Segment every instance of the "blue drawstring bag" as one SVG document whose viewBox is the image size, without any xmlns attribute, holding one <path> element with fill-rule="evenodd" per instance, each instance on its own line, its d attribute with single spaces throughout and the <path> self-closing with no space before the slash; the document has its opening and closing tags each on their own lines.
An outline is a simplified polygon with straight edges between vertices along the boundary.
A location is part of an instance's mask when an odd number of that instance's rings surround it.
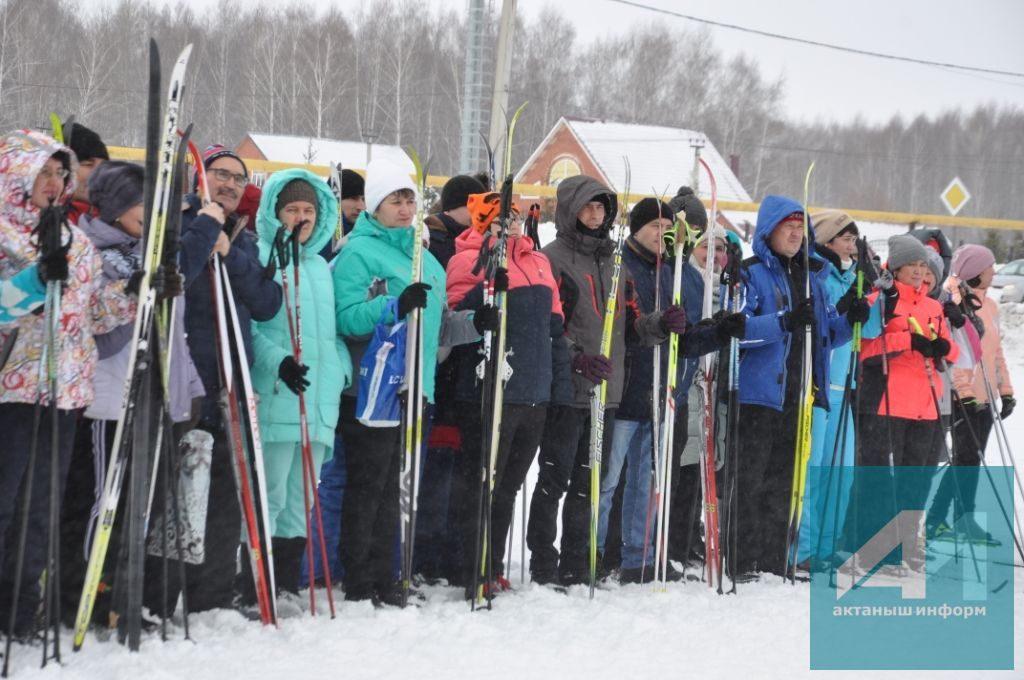
<svg viewBox="0 0 1024 680">
<path fill-rule="evenodd" d="M 387 318 L 398 319 L 398 300 L 392 296 L 387 303 L 375 327 L 372 338 L 360 362 L 356 415 L 359 422 L 368 427 L 394 427 L 401 423 L 401 410 L 400 391 L 404 380 L 407 325 L 403 319 L 389 326 Z"/>
</svg>

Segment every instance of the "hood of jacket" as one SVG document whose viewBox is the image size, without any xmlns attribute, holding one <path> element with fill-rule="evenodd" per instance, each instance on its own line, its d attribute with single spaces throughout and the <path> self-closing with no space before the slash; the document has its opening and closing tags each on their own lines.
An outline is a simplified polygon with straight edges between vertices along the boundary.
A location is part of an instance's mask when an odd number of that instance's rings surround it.
<svg viewBox="0 0 1024 680">
<path fill-rule="evenodd" d="M 106 223 L 98 217 L 91 217 L 84 213 L 79 219 L 78 226 L 90 239 L 98 250 L 114 247 L 134 248 L 139 241 L 122 230 Z"/>
<path fill-rule="evenodd" d="M 5 230 L 27 234 L 37 225 L 41 210 L 31 202 L 31 195 L 35 180 L 49 158 L 58 152 L 65 152 L 69 159 L 69 173 L 63 191 L 57 199 L 57 204 L 66 204 L 72 196 L 76 182 L 78 162 L 70 148 L 59 143 L 50 136 L 33 130 L 23 129 L 8 133 L 0 143 L 0 195 L 2 202 L 0 209 L 0 219 L 7 223 Z M 36 258 L 36 249 L 27 237 L 15 243 L 8 237 L 3 245 L 6 256 L 25 265 Z"/>
<path fill-rule="evenodd" d="M 601 250 L 603 254 L 610 253 L 614 248 L 614 243 L 610 235 L 611 227 L 617 217 L 618 205 L 616 194 L 596 179 L 583 175 L 578 175 L 565 180 L 558 185 L 556 213 L 556 237 L 567 241 L 574 250 L 589 251 Z M 607 204 L 607 210 L 605 221 L 597 231 L 598 236 L 590 237 L 584 235 L 576 227 L 578 214 L 588 202 L 604 197 Z"/>
<path fill-rule="evenodd" d="M 794 213 L 805 213 L 804 208 L 797 200 L 788 197 L 777 195 L 768 195 L 762 202 L 758 211 L 755 232 L 752 244 L 753 251 L 764 263 L 779 257 L 770 249 L 769 242 L 771 234 L 779 223 Z M 807 241 L 813 243 L 815 239 L 813 227 L 808 224 L 809 234 L 794 259 L 802 257 L 805 250 Z"/>
<path fill-rule="evenodd" d="M 296 179 L 304 180 L 312 186 L 317 196 L 317 216 L 312 235 L 302 246 L 302 252 L 308 255 L 319 253 L 330 241 L 338 224 L 339 217 L 337 200 L 327 184 L 322 178 L 307 170 L 298 167 L 273 173 L 264 185 L 256 222 L 257 233 L 261 241 L 272 246 L 275 237 L 282 224 L 277 216 L 275 208 L 280 193 L 289 182 Z"/>
</svg>

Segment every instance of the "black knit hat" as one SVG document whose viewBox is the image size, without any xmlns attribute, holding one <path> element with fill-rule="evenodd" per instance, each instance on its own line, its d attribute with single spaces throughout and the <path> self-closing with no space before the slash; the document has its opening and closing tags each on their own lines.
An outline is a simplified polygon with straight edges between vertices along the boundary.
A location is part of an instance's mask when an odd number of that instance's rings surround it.
<svg viewBox="0 0 1024 680">
<path fill-rule="evenodd" d="M 671 221 L 675 221 L 675 211 L 667 204 L 654 198 L 647 197 L 643 199 L 633 206 L 629 218 L 630 233 L 634 234 L 647 224 L 660 218 L 667 219 Z"/>
<path fill-rule="evenodd" d="M 275 205 L 275 215 L 278 213 L 290 203 L 298 201 L 303 201 L 311 204 L 315 207 L 318 207 L 318 199 L 316 191 L 308 182 L 302 179 L 294 179 L 285 184 L 279 193 Z"/>
<path fill-rule="evenodd" d="M 708 218 L 706 210 L 702 202 L 694 193 L 693 189 L 687 186 L 681 186 L 677 192 L 676 196 L 672 198 L 669 204 L 672 208 L 674 212 L 684 212 L 686 216 L 686 222 L 693 227 L 701 229 L 705 229 L 708 224 Z"/>
<path fill-rule="evenodd" d="M 88 183 L 90 204 L 98 211 L 101 220 L 111 225 L 127 211 L 144 200 L 144 170 L 141 166 L 131 163 L 119 161 L 107 161 L 98 166 L 89 176 Z"/>
<path fill-rule="evenodd" d="M 469 195 L 485 193 L 486 189 L 478 180 L 471 176 L 465 175 L 458 175 L 449 179 L 442 189 L 441 196 L 441 211 L 453 210 L 467 205 Z"/>
<path fill-rule="evenodd" d="M 76 122 L 71 125 L 70 129 L 65 125 L 63 130 L 64 138 L 80 162 L 95 159 L 110 160 L 107 148 L 97 133 Z"/>
<path fill-rule="evenodd" d="M 365 181 L 363 177 L 353 170 L 347 168 L 342 170 L 341 175 L 341 190 L 340 194 L 342 200 L 364 196 L 365 190 Z"/>
</svg>

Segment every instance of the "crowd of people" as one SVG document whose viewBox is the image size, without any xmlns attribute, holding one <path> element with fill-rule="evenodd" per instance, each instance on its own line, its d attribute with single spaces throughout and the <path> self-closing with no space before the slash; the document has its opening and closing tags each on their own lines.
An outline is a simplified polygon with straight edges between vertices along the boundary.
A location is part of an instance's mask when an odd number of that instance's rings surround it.
<svg viewBox="0 0 1024 680">
<path fill-rule="evenodd" d="M 422 278 L 412 281 L 419 189 L 403 169 L 383 160 L 371 162 L 363 175 L 346 169 L 337 188 L 305 169 L 277 171 L 268 178 L 257 201 L 246 162 L 229 148 L 211 145 L 202 156 L 209 202 L 194 188 L 173 208 L 183 212 L 176 272 L 150 272 L 159 295 L 178 298 L 168 397 L 176 442 L 197 429 L 213 438 L 201 562 L 186 564 L 184 584 L 171 569 L 171 601 L 185 587 L 191 612 L 251 605 L 255 597 L 249 560 L 239 558 L 242 520 L 223 410 L 209 266 L 216 253 L 228 273 L 256 393 L 276 582 L 281 599 L 330 574 L 348 599 L 399 604 L 398 560 L 402 427 L 369 425 L 356 411 L 361 361 L 375 329 L 419 311 L 423 326 L 423 390 L 429 418 L 418 495 L 416 577 L 461 588 L 470 600 L 480 577 L 481 522 L 488 521 L 486 596 L 510 589 L 505 550 L 516 498 L 534 464 L 539 468 L 525 528 L 532 582 L 566 587 L 587 582 L 591 493 L 592 392 L 606 382 L 598 538 L 601 577 L 637 584 L 654 578 L 656 410 L 670 365 L 677 366 L 670 532 L 664 548 L 677 565 L 699 563 L 704 558 L 698 454 L 704 431 L 694 390 L 699 358 L 738 343 L 738 441 L 718 452 L 735 451 L 735 532 L 727 571 L 735 582 L 839 563 L 856 528 L 848 520 L 855 466 L 978 466 L 994 418 L 1008 418 L 1016 403 L 1001 347 L 997 306 L 986 295 L 996 261 L 980 244 L 951 249 L 938 229 L 891 237 L 885 266 L 868 261 L 855 220 L 837 209 L 813 214 L 791 197 L 767 196 L 761 204 L 747 259 L 734 261 L 738 237 L 710 224 L 704 204 L 685 186 L 668 201 L 645 197 L 629 207 L 621 252 L 617 248 L 618 195 L 596 178 L 576 175 L 557 185 L 554 240 L 542 245 L 526 234 L 516 206 L 507 225 L 507 264 L 485 281 L 486 265 L 500 239 L 499 201 L 486 175 L 451 177 L 425 224 Z M 112 159 L 96 133 L 77 123 L 65 130 L 70 147 L 39 131 L 17 130 L 0 141 L 0 358 L 0 425 L 9 440 L 0 450 L 0 622 L 6 622 L 18 587 L 15 636 L 30 635 L 36 624 L 49 530 L 50 457 L 40 454 L 29 469 L 34 409 L 55 399 L 59 416 L 63 612 L 74 620 L 119 409 L 139 291 L 145 176 L 141 167 Z M 482 336 L 499 329 L 500 313 L 485 294 L 488 283 L 506 297 L 507 369 L 489 513 L 480 512 L 482 441 L 490 439 L 480 371 Z M 971 521 L 975 491 L 944 476 L 923 528 L 930 537 L 993 542 L 997 539 Z M 814 395 L 811 447 L 795 558 L 788 559 L 787 530 L 802 392 Z M 307 520 L 299 397 L 304 400 L 328 561 L 307 557 Z M 61 282 L 56 395 L 39 375 L 45 340 L 41 307 L 50 281 Z M 47 248 L 35 236 L 42 219 L 57 206 L 68 218 L 60 249 Z M 14 581 L 21 500 L 32 485 L 21 580 Z M 270 266 L 281 227 L 299 242 L 290 268 Z M 601 340 L 613 284 L 618 286 L 610 353 L 601 354 Z M 718 290 L 719 273 L 732 264 L 739 272 L 738 296 Z M 301 305 L 301 361 L 295 360 L 290 305 Z M 895 567 L 921 569 L 925 555 L 894 553 Z M 713 314 L 703 313 L 706 268 L 714 271 Z M 681 268 L 682 303 L 672 301 L 673 268 Z M 147 584 L 145 604 L 156 612 L 163 593 Z M 680 262 L 668 243 L 692 235 Z M 48 452 L 51 428 L 41 427 L 35 445 Z M 928 487 L 901 489 L 924 504 Z M 671 335 L 678 335 L 678 362 L 668 359 Z M 804 355 L 811 357 L 810 385 L 804 384 Z M 952 459 L 944 443 L 952 428 Z M 105 623 L 109 603 L 95 615 Z"/>
</svg>

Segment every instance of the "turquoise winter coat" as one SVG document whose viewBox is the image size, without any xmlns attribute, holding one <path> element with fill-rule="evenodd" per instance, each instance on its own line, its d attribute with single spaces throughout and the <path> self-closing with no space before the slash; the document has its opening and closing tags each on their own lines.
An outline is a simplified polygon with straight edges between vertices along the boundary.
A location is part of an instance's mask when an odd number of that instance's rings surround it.
<svg viewBox="0 0 1024 680">
<path fill-rule="evenodd" d="M 390 296 L 397 297 L 410 283 L 415 228 L 386 228 L 364 210 L 358 218 L 347 243 L 334 262 L 334 289 L 338 333 L 349 340 L 357 364 Z M 427 306 L 423 314 L 424 351 L 423 392 L 429 402 L 433 403 L 437 351 L 444 311 L 447 307 L 446 273 L 434 256 L 424 246 L 422 281 L 433 287 L 428 292 Z M 389 324 L 395 319 L 387 318 Z"/>
<path fill-rule="evenodd" d="M 341 393 L 351 383 L 352 365 L 348 350 L 336 331 L 334 308 L 334 289 L 328 264 L 318 253 L 332 237 L 338 218 L 337 202 L 327 184 L 314 174 L 302 169 L 291 169 L 274 173 L 264 186 L 256 224 L 259 240 L 260 263 L 266 264 L 271 256 L 273 240 L 281 225 L 275 210 L 278 196 L 285 185 L 293 179 L 303 179 L 316 189 L 318 200 L 316 225 L 310 238 L 300 249 L 299 271 L 302 332 L 302 363 L 311 368 L 305 376 L 310 383 L 304 394 L 311 442 L 333 447 Z M 286 305 L 282 304 L 278 313 L 269 321 L 252 323 L 254 362 L 252 370 L 253 386 L 260 397 L 258 410 L 262 439 L 267 442 L 300 442 L 298 397 L 278 378 L 279 363 L 292 354 Z M 287 299 L 293 314 L 295 309 L 294 264 L 290 263 L 287 269 Z M 282 273 L 279 268 L 273 278 L 280 284 Z"/>
</svg>

